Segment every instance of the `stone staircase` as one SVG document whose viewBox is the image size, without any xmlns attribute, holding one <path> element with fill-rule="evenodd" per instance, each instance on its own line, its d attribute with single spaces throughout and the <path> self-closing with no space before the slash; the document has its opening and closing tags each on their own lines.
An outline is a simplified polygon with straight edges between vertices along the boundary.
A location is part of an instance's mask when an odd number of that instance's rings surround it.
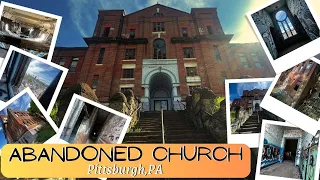
<svg viewBox="0 0 320 180">
<path fill-rule="evenodd" d="M 204 130 L 198 130 L 193 124 L 193 123 L 185 118 L 185 112 L 183 111 L 176 112 L 172 111 L 164 111 L 164 119 L 165 139 L 165 143 L 214 143 L 214 139 L 210 133 Z M 143 143 L 162 143 L 162 135 L 161 116 L 161 112 L 143 112 L 138 123 L 135 127 L 136 131 L 127 133 L 123 141 L 124 144 Z"/>
<path fill-rule="evenodd" d="M 250 116 L 239 129 L 236 130 L 237 133 L 245 134 L 248 133 L 260 133 L 261 127 L 261 123 L 258 122 L 258 118 L 257 114 L 254 114 Z"/>
</svg>

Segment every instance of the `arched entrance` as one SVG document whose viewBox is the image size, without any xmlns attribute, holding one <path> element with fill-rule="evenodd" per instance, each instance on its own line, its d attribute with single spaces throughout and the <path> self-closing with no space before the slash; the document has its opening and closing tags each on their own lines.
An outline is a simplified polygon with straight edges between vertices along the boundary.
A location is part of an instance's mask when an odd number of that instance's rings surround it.
<svg viewBox="0 0 320 180">
<path fill-rule="evenodd" d="M 150 106 L 151 111 L 160 111 L 162 107 L 164 110 L 168 110 L 172 109 L 172 91 L 173 87 L 171 77 L 165 73 L 161 72 L 158 72 L 151 77 L 149 85 L 150 91 L 150 102 L 151 108 Z"/>
</svg>

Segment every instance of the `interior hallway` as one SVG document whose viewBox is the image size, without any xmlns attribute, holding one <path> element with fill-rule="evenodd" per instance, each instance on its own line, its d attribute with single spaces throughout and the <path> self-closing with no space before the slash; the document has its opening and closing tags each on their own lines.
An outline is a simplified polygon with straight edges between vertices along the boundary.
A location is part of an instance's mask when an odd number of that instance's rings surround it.
<svg viewBox="0 0 320 180">
<path fill-rule="evenodd" d="M 299 168 L 295 166 L 293 161 L 284 160 L 283 163 L 277 163 L 269 166 L 265 168 L 261 169 L 260 174 L 265 175 L 283 177 L 290 178 L 301 179 Z"/>
</svg>

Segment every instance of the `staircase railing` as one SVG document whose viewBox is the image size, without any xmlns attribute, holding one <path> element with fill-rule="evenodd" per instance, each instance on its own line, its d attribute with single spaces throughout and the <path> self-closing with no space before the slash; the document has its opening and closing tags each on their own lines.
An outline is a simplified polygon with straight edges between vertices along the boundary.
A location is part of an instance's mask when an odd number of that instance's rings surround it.
<svg viewBox="0 0 320 180">
<path fill-rule="evenodd" d="M 180 110 L 182 110 L 181 105 L 183 105 L 183 110 L 187 109 L 186 108 L 186 105 L 181 102 L 182 101 L 177 100 L 177 101 L 179 105 Z"/>
<path fill-rule="evenodd" d="M 161 105 L 161 116 L 162 130 L 162 141 L 164 145 L 165 143 L 165 131 L 164 126 L 163 113 L 163 109 Z"/>
</svg>

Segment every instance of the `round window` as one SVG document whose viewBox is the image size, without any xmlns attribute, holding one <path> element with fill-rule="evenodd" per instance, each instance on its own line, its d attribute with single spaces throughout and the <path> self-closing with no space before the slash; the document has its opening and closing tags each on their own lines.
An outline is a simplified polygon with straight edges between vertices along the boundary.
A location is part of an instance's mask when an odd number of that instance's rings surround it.
<svg viewBox="0 0 320 180">
<path fill-rule="evenodd" d="M 276 13 L 276 19 L 279 21 L 284 21 L 287 17 L 286 13 L 282 10 Z"/>
</svg>

